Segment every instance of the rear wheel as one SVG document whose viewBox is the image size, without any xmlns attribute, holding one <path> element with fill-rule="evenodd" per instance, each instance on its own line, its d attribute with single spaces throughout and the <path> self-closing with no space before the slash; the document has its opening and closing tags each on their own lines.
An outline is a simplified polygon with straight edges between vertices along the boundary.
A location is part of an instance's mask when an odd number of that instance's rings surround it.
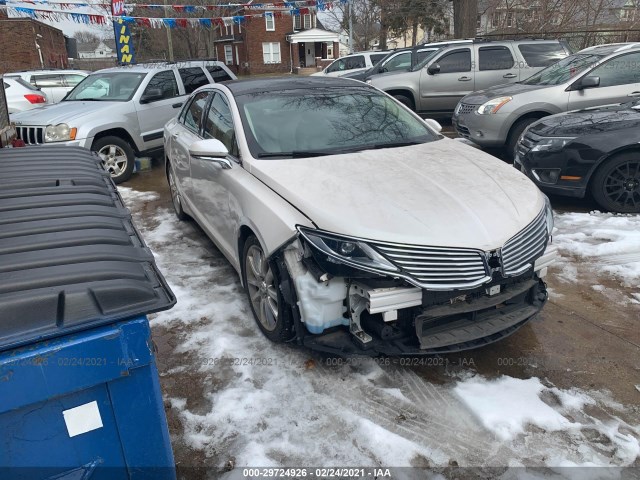
<svg viewBox="0 0 640 480">
<path fill-rule="evenodd" d="M 538 118 L 525 118 L 517 121 L 513 126 L 509 134 L 506 147 L 506 156 L 509 161 L 513 163 L 516 153 L 517 143 L 526 128 L 530 125 L 538 120 Z"/>
<path fill-rule="evenodd" d="M 413 100 L 409 97 L 405 95 L 401 95 L 400 94 L 396 95 L 392 96 L 401 103 L 406 106 L 413 111 L 415 111 L 415 106 Z"/>
<path fill-rule="evenodd" d="M 101 157 L 104 167 L 111 175 L 111 177 L 117 185 L 129 179 L 133 173 L 135 158 L 135 154 L 132 148 L 128 142 L 119 137 L 113 136 L 105 136 L 95 141 L 92 148 Z"/>
<path fill-rule="evenodd" d="M 627 152 L 615 156 L 604 162 L 595 173 L 591 183 L 591 192 L 596 202 L 602 207 L 607 210 L 624 213 L 640 213 L 640 152 Z"/>
<path fill-rule="evenodd" d="M 243 251 L 243 281 L 253 315 L 259 328 L 267 338 L 275 342 L 283 342 L 289 340 L 292 336 L 292 317 L 290 309 L 284 300 L 280 288 L 276 266 L 267 259 L 261 246 L 256 237 L 252 235 L 246 240 Z"/>
</svg>

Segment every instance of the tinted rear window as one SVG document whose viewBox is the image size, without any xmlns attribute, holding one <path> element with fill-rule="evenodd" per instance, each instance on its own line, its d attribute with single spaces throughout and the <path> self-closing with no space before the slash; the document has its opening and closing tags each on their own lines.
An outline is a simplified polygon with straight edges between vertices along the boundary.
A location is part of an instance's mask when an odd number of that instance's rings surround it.
<svg viewBox="0 0 640 480">
<path fill-rule="evenodd" d="M 371 60 L 372 65 L 375 65 L 387 56 L 387 54 L 372 54 L 370 58 Z"/>
<path fill-rule="evenodd" d="M 481 47 L 479 50 L 479 71 L 511 69 L 514 65 L 514 60 L 510 51 L 507 47 L 501 46 L 495 47 Z"/>
<path fill-rule="evenodd" d="M 186 95 L 191 93 L 201 86 L 210 83 L 201 67 L 194 67 L 192 68 L 185 68 L 179 69 L 179 73 L 182 80 L 184 84 Z"/>
<path fill-rule="evenodd" d="M 527 64 L 531 67 L 545 67 L 553 64 L 566 57 L 568 55 L 560 44 L 520 44 L 518 47 Z"/>
</svg>

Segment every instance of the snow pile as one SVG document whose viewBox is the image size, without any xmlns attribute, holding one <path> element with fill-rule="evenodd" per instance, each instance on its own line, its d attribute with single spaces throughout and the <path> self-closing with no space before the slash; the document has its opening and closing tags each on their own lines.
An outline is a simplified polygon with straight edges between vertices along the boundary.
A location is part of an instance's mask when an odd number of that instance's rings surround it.
<svg viewBox="0 0 640 480">
<path fill-rule="evenodd" d="M 556 229 L 553 239 L 554 244 L 558 246 L 561 257 L 560 268 L 560 277 L 568 281 L 575 281 L 579 280 L 575 263 L 576 258 L 593 270 L 603 271 L 619 278 L 625 287 L 637 287 L 640 280 L 640 215 L 631 215 L 602 213 L 595 211 L 588 213 L 564 213 L 556 214 L 555 219 Z"/>
<path fill-rule="evenodd" d="M 191 222 L 178 222 L 172 212 L 160 208 L 155 215 L 134 213 L 136 223 L 178 299 L 177 307 L 153 316 L 152 323 L 155 335 L 170 332 L 173 352 L 161 376 L 179 378 L 188 374 L 191 388 L 170 390 L 167 400 L 179 422 L 173 426 L 175 441 L 193 451 L 203 452 L 207 463 L 220 469 L 232 459 L 235 467 L 300 466 L 415 466 L 439 469 L 448 465 L 475 466 L 529 465 L 554 467 L 571 464 L 630 465 L 638 455 L 639 428 L 630 426 L 609 413 L 608 401 L 583 392 L 563 390 L 545 386 L 537 379 L 520 380 L 508 377 L 490 381 L 466 372 L 456 384 L 434 384 L 409 368 L 392 363 L 385 365 L 370 359 L 332 362 L 301 347 L 273 344 L 263 337 L 254 322 L 235 270 Z M 128 189 L 120 189 L 127 202 L 139 201 L 138 194 Z M 597 407 L 598 415 L 585 413 Z"/>
<path fill-rule="evenodd" d="M 131 209 L 137 202 L 145 202 L 157 200 L 161 197 L 157 192 L 145 192 L 134 190 L 130 187 L 118 186 L 118 191 L 122 197 L 125 202 L 130 205 Z"/>
</svg>

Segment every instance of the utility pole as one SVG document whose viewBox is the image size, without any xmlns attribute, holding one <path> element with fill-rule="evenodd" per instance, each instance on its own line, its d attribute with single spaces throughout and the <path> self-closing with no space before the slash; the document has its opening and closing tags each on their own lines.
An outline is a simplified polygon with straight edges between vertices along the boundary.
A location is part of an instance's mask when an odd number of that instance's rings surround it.
<svg viewBox="0 0 640 480">
<path fill-rule="evenodd" d="M 172 33 L 170 28 L 166 26 L 167 37 L 168 49 L 169 57 L 169 61 L 173 62 L 174 60 L 174 56 L 172 38 Z M 164 13 L 165 17 L 169 17 L 167 15 L 169 11 L 168 9 L 167 0 L 163 0 L 164 6 Z"/>
<path fill-rule="evenodd" d="M 352 14 L 353 0 L 348 0 L 349 14 L 349 53 L 354 53 L 353 42 L 353 25 Z"/>
</svg>

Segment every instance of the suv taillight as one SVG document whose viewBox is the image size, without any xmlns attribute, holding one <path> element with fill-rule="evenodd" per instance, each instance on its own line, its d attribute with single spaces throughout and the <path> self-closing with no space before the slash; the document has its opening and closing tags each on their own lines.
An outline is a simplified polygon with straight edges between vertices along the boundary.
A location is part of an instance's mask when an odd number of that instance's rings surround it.
<svg viewBox="0 0 640 480">
<path fill-rule="evenodd" d="M 46 99 L 44 96 L 36 94 L 28 94 L 24 95 L 25 99 L 29 101 L 31 104 L 35 104 L 46 103 Z"/>
</svg>

